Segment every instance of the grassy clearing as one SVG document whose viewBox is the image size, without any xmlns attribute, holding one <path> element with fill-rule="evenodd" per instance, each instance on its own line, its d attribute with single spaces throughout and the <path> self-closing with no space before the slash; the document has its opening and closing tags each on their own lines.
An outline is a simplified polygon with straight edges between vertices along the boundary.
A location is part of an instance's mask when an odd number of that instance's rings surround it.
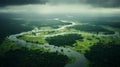
<svg viewBox="0 0 120 67">
<path fill-rule="evenodd" d="M 43 44 L 47 43 L 44 38 L 44 36 L 33 37 L 29 37 L 24 35 L 20 36 L 18 38 L 26 41 L 29 42 L 41 44 Z"/>
</svg>

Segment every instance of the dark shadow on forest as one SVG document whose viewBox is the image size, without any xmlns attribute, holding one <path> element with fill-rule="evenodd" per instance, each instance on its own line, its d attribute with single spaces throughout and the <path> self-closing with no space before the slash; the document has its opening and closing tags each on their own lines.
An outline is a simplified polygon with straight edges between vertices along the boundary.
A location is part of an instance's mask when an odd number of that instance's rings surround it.
<svg viewBox="0 0 120 67">
<path fill-rule="evenodd" d="M 89 66 L 92 67 L 120 67 L 120 51 L 119 53 L 120 49 L 120 44 L 116 44 L 113 42 L 103 45 L 102 43 L 98 43 L 98 44 L 91 47 L 90 50 L 91 51 L 86 52 L 85 57 L 86 55 L 86 57 L 90 62 Z"/>
</svg>

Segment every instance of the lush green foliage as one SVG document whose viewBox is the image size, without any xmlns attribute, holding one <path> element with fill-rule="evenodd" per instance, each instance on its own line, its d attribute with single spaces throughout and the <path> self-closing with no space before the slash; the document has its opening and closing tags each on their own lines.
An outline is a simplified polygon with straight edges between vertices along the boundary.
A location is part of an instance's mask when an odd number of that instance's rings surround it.
<svg viewBox="0 0 120 67">
<path fill-rule="evenodd" d="M 19 36 L 18 38 L 26 41 L 29 42 L 35 43 L 44 44 L 47 42 L 45 41 L 43 36 L 34 37 L 30 37 L 23 35 L 25 36 Z"/>
<path fill-rule="evenodd" d="M 0 46 L 0 55 L 1 55 L 10 50 L 13 50 L 21 48 L 21 46 L 17 44 L 14 42 L 13 42 L 6 38 Z"/>
<path fill-rule="evenodd" d="M 60 55 L 57 53 L 46 53 L 48 52 L 44 53 L 42 51 L 38 50 L 29 50 L 26 48 L 22 48 L 20 49 L 14 50 L 10 50 L 3 55 L 5 56 L 1 56 L 0 59 L 0 67 L 64 67 L 65 65 L 68 61 L 66 60 L 68 60 L 67 56 L 61 55 Z"/>
<path fill-rule="evenodd" d="M 28 31 L 34 28 L 45 30 L 57 29 L 57 28 L 62 26 L 63 25 L 68 25 L 72 23 L 64 23 L 60 21 L 54 20 L 49 20 L 57 17 L 61 19 L 71 21 L 75 21 L 76 25 L 72 27 L 65 28 L 64 30 L 51 31 L 47 32 L 38 32 L 38 37 L 29 37 L 32 36 L 37 36 L 37 33 L 34 33 L 23 35 L 17 38 L 24 40 L 28 42 L 43 44 L 45 44 L 47 40 L 50 43 L 48 44 L 59 46 L 67 46 L 64 48 L 69 48 L 74 50 L 85 55 L 89 62 L 89 67 L 120 67 L 120 58 L 119 60 L 120 55 L 119 50 L 120 52 L 120 40 L 119 36 L 120 30 L 120 24 L 119 17 L 115 16 L 117 17 L 112 16 L 110 17 L 104 15 L 104 17 L 102 16 L 97 17 L 92 15 L 88 17 L 88 15 L 86 16 L 74 14 L 70 14 L 75 17 L 67 17 L 62 15 L 60 16 L 56 15 L 42 16 L 44 15 L 39 16 L 39 15 L 24 14 L 14 15 L 12 13 L 12 16 L 8 14 L 1 14 L 0 17 L 0 42 L 2 41 L 4 42 L 0 45 L 0 67 L 64 67 L 65 64 L 68 63 L 74 62 L 75 58 L 73 57 L 69 58 L 73 61 L 69 62 L 67 56 L 62 55 L 57 53 L 57 51 L 54 53 L 49 53 L 49 51 L 39 47 L 34 45 L 28 48 L 27 46 L 25 47 L 24 47 L 21 45 L 6 39 L 3 41 L 3 39 L 7 36 L 25 31 Z M 45 42 L 44 35 L 51 35 L 55 34 L 64 33 L 73 32 L 80 32 L 81 34 L 82 35 L 74 34 L 62 35 L 51 37 L 46 38 L 46 40 Z M 119 34 L 115 36 L 92 36 L 95 34 L 99 35 L 100 34 L 114 34 L 114 32 L 117 32 Z"/>
<path fill-rule="evenodd" d="M 120 51 L 119 53 L 120 49 L 120 44 L 115 44 L 114 42 L 110 42 L 110 43 L 103 45 L 102 43 L 98 43 L 90 48 L 90 51 L 86 52 L 85 57 L 86 55 L 86 57 L 90 62 L 89 66 L 92 67 L 120 67 L 120 63 L 119 65 L 120 59 Z"/>
<path fill-rule="evenodd" d="M 46 42 L 47 40 L 49 44 L 59 46 L 63 46 L 68 45 L 69 46 L 73 46 L 73 45 L 76 41 L 77 40 L 82 40 L 83 38 L 81 35 L 77 34 L 68 34 L 64 35 L 60 35 L 52 37 L 50 37 L 46 38 Z"/>
<path fill-rule="evenodd" d="M 60 21 L 55 22 L 57 21 L 55 20 L 49 20 L 45 19 L 47 20 L 43 19 L 38 19 L 36 20 L 30 20 L 28 24 L 26 25 L 31 26 L 43 27 L 47 27 L 50 26 L 48 27 L 58 28 L 58 26 L 63 25 L 68 25 L 70 23 L 64 23 Z"/>
<path fill-rule="evenodd" d="M 77 25 L 73 27 L 71 27 L 77 30 L 88 32 L 93 33 L 99 33 L 100 32 L 109 33 L 113 34 L 115 32 L 111 31 L 107 30 L 108 29 L 103 28 L 100 26 L 87 25 Z"/>
<path fill-rule="evenodd" d="M 0 23 L 1 21 L 0 26 L 0 44 L 2 42 L 5 37 L 10 35 L 15 34 L 26 31 L 30 31 L 31 30 L 35 27 L 41 27 L 39 28 L 44 27 L 48 27 L 57 28 L 62 25 L 66 25 L 70 23 L 63 23 L 60 21 L 55 22 L 57 21 L 55 20 L 48 20 L 44 18 L 45 19 L 41 18 L 41 19 L 36 18 L 38 19 L 34 18 L 35 19 L 25 18 L 24 16 L 24 19 L 22 18 L 23 19 L 19 18 L 14 18 L 11 16 L 8 18 L 9 15 L 5 15 L 5 17 L 1 15 L 0 18 Z"/>
<path fill-rule="evenodd" d="M 4 43 L 0 45 L 0 67 L 64 67 L 66 63 L 67 64 L 69 62 L 69 58 L 67 56 L 59 54 L 58 52 L 54 52 L 54 53 L 46 51 L 43 49 L 39 47 L 40 48 L 33 46 L 31 46 L 31 48 L 24 47 L 20 45 L 15 43 L 15 42 L 10 41 L 7 39 L 3 42 Z"/>
<path fill-rule="evenodd" d="M 98 38 L 97 40 L 96 37 L 92 36 L 84 35 L 83 38 L 84 36 L 83 40 L 77 40 L 77 41 L 74 45 L 74 50 L 78 51 L 79 52 L 84 54 L 85 52 L 89 50 L 89 48 L 95 44 L 95 43 L 99 42 Z"/>
<path fill-rule="evenodd" d="M 94 22 L 90 22 L 93 24 L 97 25 L 101 25 L 110 26 L 114 28 L 120 28 L 120 21 L 116 20 L 114 21 L 108 21 L 96 22 L 98 21 Z"/>
</svg>

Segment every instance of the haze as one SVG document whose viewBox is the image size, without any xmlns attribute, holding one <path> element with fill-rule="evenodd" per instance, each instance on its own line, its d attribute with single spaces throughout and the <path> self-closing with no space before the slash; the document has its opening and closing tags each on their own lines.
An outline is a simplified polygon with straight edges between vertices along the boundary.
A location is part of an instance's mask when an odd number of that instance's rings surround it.
<svg viewBox="0 0 120 67">
<path fill-rule="evenodd" d="M 120 10 L 119 5 L 118 5 L 116 0 L 115 1 L 114 3 L 113 0 L 105 1 L 102 3 L 101 3 L 103 1 L 101 0 L 102 1 L 97 1 L 91 0 L 90 2 L 87 0 L 48 0 L 47 2 L 46 0 L 44 4 L 39 3 L 35 4 L 30 3 L 21 5 L 15 4 L 17 5 L 5 5 L 5 6 L 0 8 L 0 12 L 3 13 L 26 13 L 30 12 L 31 13 L 50 14 L 66 13 L 74 13 L 87 14 L 91 13 L 96 14 L 116 14 L 120 13 Z M 94 5 L 98 3 L 96 2 L 98 2 L 102 4 L 101 5 L 97 4 L 99 5 Z M 118 7 L 113 7 L 112 5 L 116 6 L 115 5 Z"/>
</svg>

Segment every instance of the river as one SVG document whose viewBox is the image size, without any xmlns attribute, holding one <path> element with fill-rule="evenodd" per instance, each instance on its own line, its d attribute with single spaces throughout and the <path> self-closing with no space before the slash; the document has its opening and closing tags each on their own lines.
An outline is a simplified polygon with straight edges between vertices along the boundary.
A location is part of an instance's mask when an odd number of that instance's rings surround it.
<svg viewBox="0 0 120 67">
<path fill-rule="evenodd" d="M 44 44 L 39 44 L 28 42 L 27 42 L 23 40 L 18 39 L 17 37 L 23 35 L 27 33 L 36 32 L 34 33 L 42 32 L 55 31 L 62 30 L 68 27 L 75 26 L 76 24 L 76 23 L 72 21 L 60 20 L 59 18 L 55 18 L 52 20 L 60 21 L 64 23 L 71 23 L 69 25 L 65 25 L 60 27 L 60 28 L 49 30 L 34 30 L 26 32 L 18 33 L 20 34 L 11 35 L 7 38 L 10 40 L 16 42 L 16 43 L 26 47 L 30 47 L 29 48 L 33 46 L 31 45 L 34 45 L 40 47 L 41 47 L 48 50 L 49 48 L 49 52 L 56 52 L 56 51 L 69 57 L 74 57 L 76 59 L 73 63 L 67 64 L 66 63 L 65 67 L 86 67 L 87 60 L 86 59 L 84 55 L 77 52 L 69 48 L 61 47 L 60 47 L 53 45 L 47 44 L 49 43 L 42 45 Z M 82 33 L 74 32 L 66 32 L 62 33 L 49 35 L 45 35 L 45 39 L 47 37 L 52 37 L 65 34 L 69 34 L 74 33 L 80 34 Z M 107 36 L 109 35 L 98 35 L 94 34 L 97 36 Z M 115 34 L 111 35 L 108 36 L 112 36 Z M 117 34 L 119 33 L 114 33 Z M 62 50 L 64 51 L 61 51 Z"/>
</svg>

